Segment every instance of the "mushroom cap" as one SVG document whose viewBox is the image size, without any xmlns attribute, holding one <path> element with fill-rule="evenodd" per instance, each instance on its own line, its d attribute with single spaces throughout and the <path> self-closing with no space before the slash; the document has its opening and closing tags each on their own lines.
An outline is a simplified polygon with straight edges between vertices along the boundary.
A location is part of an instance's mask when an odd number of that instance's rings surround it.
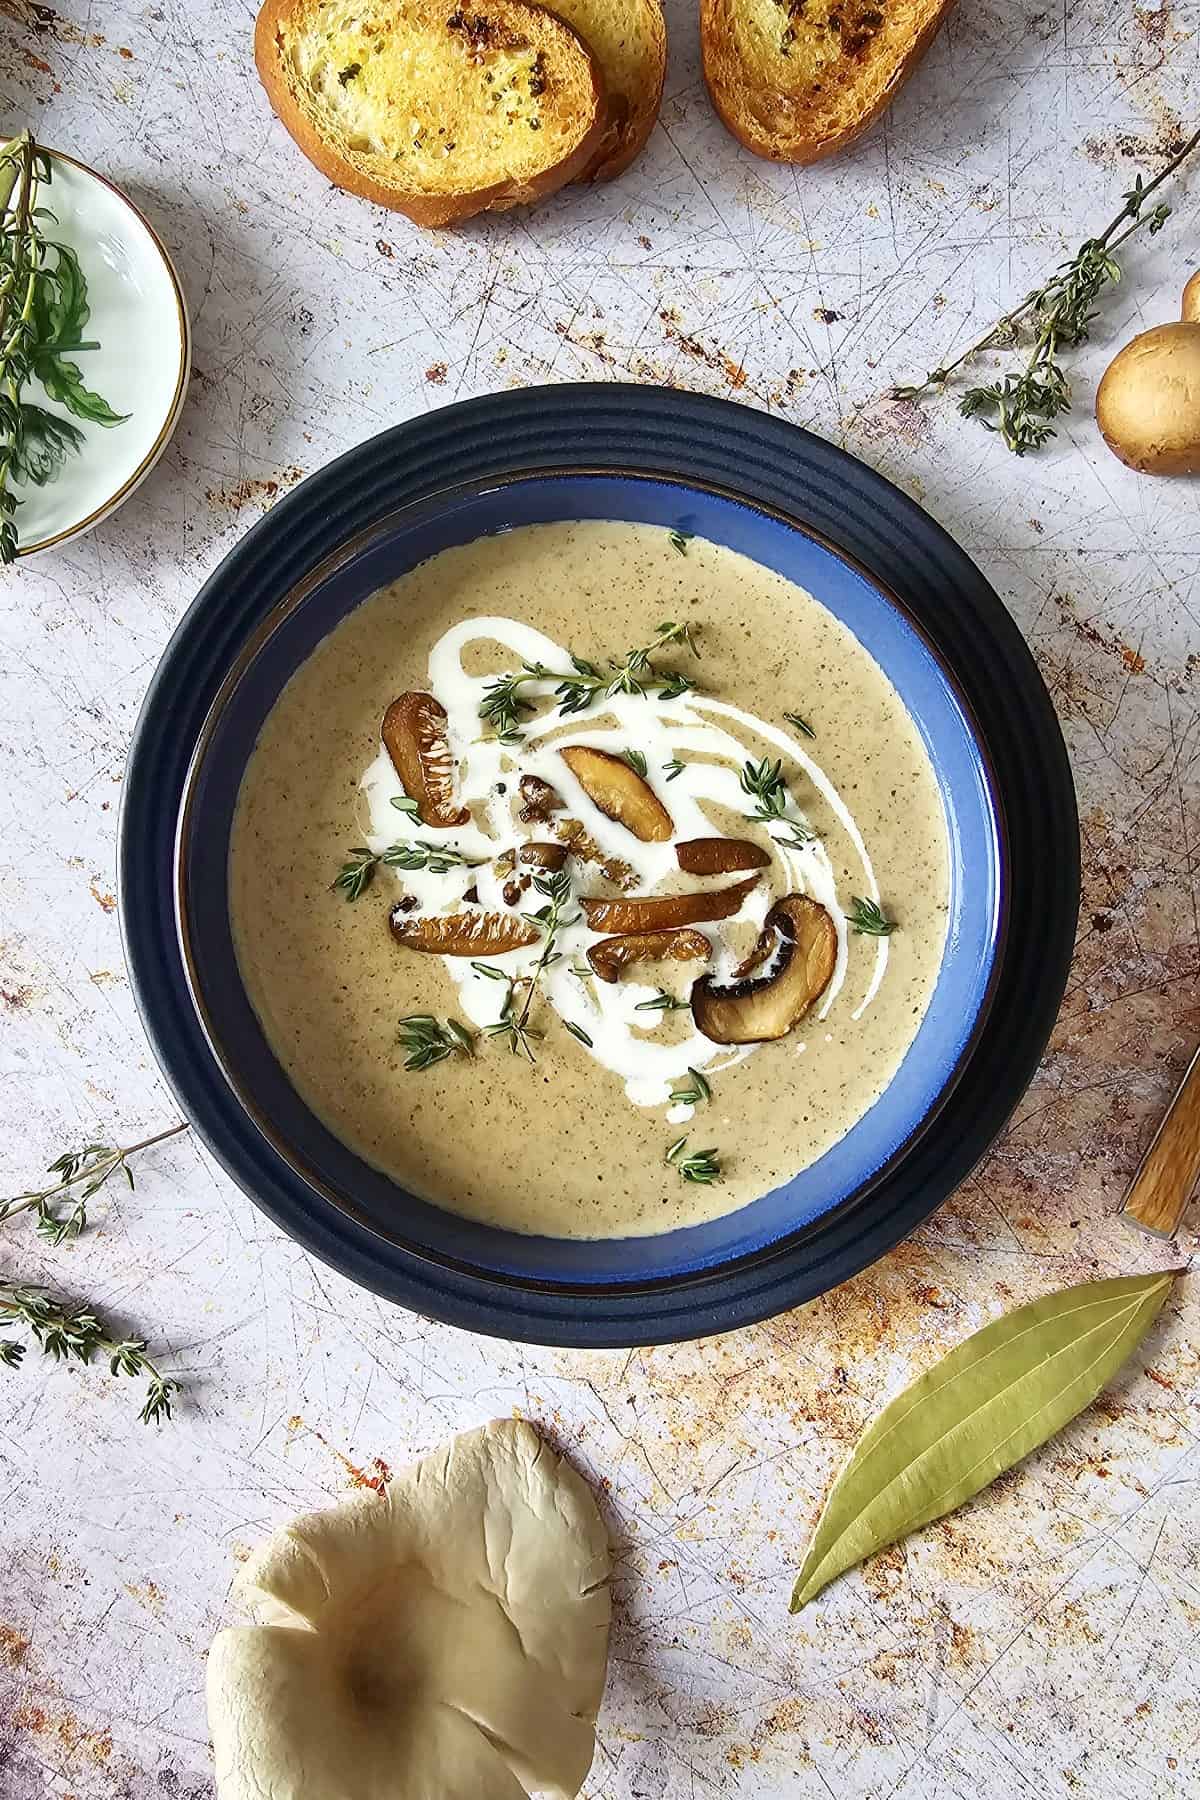
<svg viewBox="0 0 1200 1800">
<path fill-rule="evenodd" d="M 610 1552 L 605 1527 L 584 1480 L 524 1422 L 503 1419 L 461 1436 L 398 1476 L 381 1495 L 365 1493 L 284 1527 L 248 1562 L 236 1586 L 265 1622 L 218 1633 L 209 1655 L 207 1688 L 219 1800 L 479 1800 L 521 1800 L 531 1789 L 569 1800 L 583 1784 L 594 1753 L 594 1725 L 604 1686 L 608 1649 Z"/>
</svg>

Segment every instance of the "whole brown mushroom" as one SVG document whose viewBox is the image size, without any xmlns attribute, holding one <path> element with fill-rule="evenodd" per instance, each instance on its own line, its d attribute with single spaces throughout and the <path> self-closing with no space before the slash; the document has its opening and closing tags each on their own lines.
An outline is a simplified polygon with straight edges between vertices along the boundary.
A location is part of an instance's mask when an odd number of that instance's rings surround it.
<svg viewBox="0 0 1200 1800">
<path fill-rule="evenodd" d="M 1096 418 L 1107 445 L 1120 460 L 1139 472 L 1167 475 L 1194 475 L 1200 473 L 1200 270 L 1184 286 L 1181 320 L 1152 328 L 1132 340 L 1115 357 L 1102 378 L 1096 396 Z"/>
</svg>

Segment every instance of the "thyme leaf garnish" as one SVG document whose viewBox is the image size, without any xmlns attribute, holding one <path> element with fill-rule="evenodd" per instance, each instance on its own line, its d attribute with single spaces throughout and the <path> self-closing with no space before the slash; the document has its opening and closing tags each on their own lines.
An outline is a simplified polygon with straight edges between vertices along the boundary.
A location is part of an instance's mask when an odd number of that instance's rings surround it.
<svg viewBox="0 0 1200 1800">
<path fill-rule="evenodd" d="M 699 656 L 692 626 L 667 620 L 660 625 L 651 643 L 629 651 L 621 661 L 610 659 L 607 669 L 571 654 L 571 673 L 556 672 L 537 662 L 524 662 L 518 672 L 497 677 L 486 686 L 479 715 L 490 724 L 501 742 L 521 743 L 523 723 L 536 709 L 534 702 L 526 698 L 522 690 L 530 683 L 552 681 L 560 718 L 584 712 L 595 700 L 620 694 L 641 695 L 656 691 L 662 699 L 676 698 L 692 689 L 695 684 L 679 671 L 658 671 L 650 659 L 656 652 L 679 642 Z"/>
<path fill-rule="evenodd" d="M 643 778 L 647 776 L 648 768 L 647 759 L 642 752 L 632 749 L 626 749 L 621 752 L 621 758 L 634 772 Z"/>
<path fill-rule="evenodd" d="M 662 766 L 667 782 L 672 781 L 684 771 L 685 764 L 676 757 L 665 762 Z"/>
<path fill-rule="evenodd" d="M 587 1047 L 593 1048 L 593 1040 L 583 1028 L 570 1021 L 564 1021 L 567 1031 Z"/>
<path fill-rule="evenodd" d="M 371 884 L 379 866 L 396 867 L 408 871 L 427 870 L 435 874 L 442 874 L 455 867 L 483 867 L 479 859 L 473 859 L 452 848 L 422 840 L 409 844 L 393 844 L 380 853 L 374 853 L 364 846 L 354 847 L 333 884 L 334 890 L 343 893 L 347 901 L 356 901 Z"/>
<path fill-rule="evenodd" d="M 670 1102 L 695 1106 L 711 1098 L 711 1087 L 707 1080 L 698 1070 L 689 1065 L 688 1074 L 691 1078 L 691 1084 L 671 1091 Z"/>
<path fill-rule="evenodd" d="M 533 1001 L 543 972 L 561 957 L 555 946 L 558 934 L 564 926 L 577 922 L 578 915 L 568 918 L 564 916 L 571 899 L 570 872 L 565 869 L 533 877 L 533 888 L 547 898 L 547 904 L 536 912 L 522 915 L 528 922 L 536 925 L 543 933 L 542 951 L 530 974 L 522 979 L 525 991 L 519 1012 L 516 1006 L 517 980 L 510 981 L 499 1020 L 484 1028 L 486 1037 L 506 1037 L 512 1054 L 523 1054 L 531 1064 L 537 1060 L 530 1041 L 542 1035 L 529 1028 L 528 1021 Z"/>
<path fill-rule="evenodd" d="M 815 739 L 816 734 L 811 724 L 797 712 L 786 710 L 783 714 L 784 719 L 789 723 L 803 736 L 809 739 Z"/>
<path fill-rule="evenodd" d="M 704 1151 L 685 1154 L 688 1140 L 686 1135 L 674 1142 L 665 1153 L 665 1160 L 674 1166 L 683 1181 L 710 1186 L 721 1179 L 721 1167 L 717 1149 L 712 1147 Z"/>
<path fill-rule="evenodd" d="M 473 1038 L 463 1025 L 453 1017 L 441 1022 L 431 1015 L 416 1014 L 403 1017 L 399 1023 L 399 1042 L 408 1053 L 404 1065 L 407 1070 L 418 1071 L 431 1067 L 457 1052 L 468 1057 L 473 1056 Z"/>
<path fill-rule="evenodd" d="M 688 1009 L 689 1002 L 675 997 L 660 987 L 656 996 L 650 999 L 635 1003 L 634 1011 L 658 1011 L 665 1012 Z"/>
<path fill-rule="evenodd" d="M 740 774 L 740 786 L 746 794 L 757 802 L 754 811 L 746 814 L 751 821 L 786 824 L 788 834 L 776 837 L 772 840 L 788 848 L 801 850 L 816 839 L 816 834 L 801 820 L 787 816 L 787 808 L 794 803 L 782 774 L 782 763 L 764 758 L 760 763 L 747 760 Z"/>
<path fill-rule="evenodd" d="M 897 929 L 896 922 L 889 920 L 875 900 L 853 895 L 853 910 L 845 915 L 853 931 L 858 934 L 881 937 L 889 935 Z"/>
<path fill-rule="evenodd" d="M 676 529 L 669 532 L 669 541 L 674 549 L 681 555 L 686 555 L 689 544 L 695 534 Z"/>
</svg>

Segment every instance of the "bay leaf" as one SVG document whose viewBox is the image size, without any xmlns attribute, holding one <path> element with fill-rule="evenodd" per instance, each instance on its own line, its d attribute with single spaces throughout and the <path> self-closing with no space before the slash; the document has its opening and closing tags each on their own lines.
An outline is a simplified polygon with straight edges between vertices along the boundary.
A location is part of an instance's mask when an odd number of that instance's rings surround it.
<svg viewBox="0 0 1200 1800">
<path fill-rule="evenodd" d="M 791 1610 L 796 1613 L 837 1576 L 885 1546 L 954 1510 L 1061 1429 L 1097 1396 L 1146 1333 L 1165 1300 L 1177 1270 L 1089 1282 L 1051 1294 L 988 1324 L 954 1349 L 888 1404 L 862 1436 L 826 1500 L 792 1595 Z"/>
</svg>

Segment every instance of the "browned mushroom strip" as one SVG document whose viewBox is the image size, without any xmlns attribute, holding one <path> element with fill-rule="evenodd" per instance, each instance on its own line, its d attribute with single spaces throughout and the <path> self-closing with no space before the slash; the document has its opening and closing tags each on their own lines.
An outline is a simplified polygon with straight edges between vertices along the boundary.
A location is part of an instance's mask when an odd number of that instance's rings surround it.
<svg viewBox="0 0 1200 1800">
<path fill-rule="evenodd" d="M 789 895 L 777 903 L 768 914 L 764 926 L 778 936 L 780 953 L 778 965 L 769 976 L 717 988 L 707 977 L 697 982 L 692 991 L 692 1014 L 698 1030 L 712 1041 L 728 1045 L 774 1040 L 785 1036 L 823 993 L 833 973 L 837 951 L 836 929 L 826 909 L 804 896 Z"/>
<path fill-rule="evenodd" d="M 770 861 L 770 855 L 751 840 L 716 837 L 703 837 L 678 842 L 676 846 L 677 862 L 683 872 L 698 875 L 713 875 L 766 867 Z"/>
<path fill-rule="evenodd" d="M 710 891 L 629 899 L 582 898 L 580 903 L 589 926 L 595 930 L 621 934 L 656 931 L 726 918 L 736 913 L 760 877 L 754 875 L 743 881 Z"/>
<path fill-rule="evenodd" d="M 522 845 L 518 853 L 518 860 L 522 865 L 530 866 L 547 871 L 556 872 L 562 868 L 567 858 L 568 848 L 565 843 L 533 841 Z"/>
<path fill-rule="evenodd" d="M 575 745 L 562 748 L 560 753 L 589 798 L 604 815 L 621 823 L 641 841 L 668 842 L 674 832 L 671 818 L 646 780 L 621 757 L 589 746 Z"/>
<path fill-rule="evenodd" d="M 419 817 L 424 825 L 444 828 L 468 823 L 471 814 L 455 804 L 454 787 L 455 770 L 446 736 L 447 716 L 444 709 L 432 694 L 412 691 L 401 695 L 388 707 L 382 722 L 381 739 L 409 797 L 417 802 Z"/>
<path fill-rule="evenodd" d="M 587 950 L 587 960 L 598 977 L 606 982 L 616 982 L 624 968 L 640 962 L 707 960 L 711 953 L 711 945 L 703 933 L 692 928 L 684 928 L 621 935 L 605 938 Z"/>
<path fill-rule="evenodd" d="M 407 917 L 397 909 L 391 913 L 390 929 L 397 942 L 414 950 L 450 956 L 484 957 L 530 946 L 539 940 L 539 930 L 516 915 L 477 911 L 447 915 L 427 915 L 416 918 Z"/>
</svg>

